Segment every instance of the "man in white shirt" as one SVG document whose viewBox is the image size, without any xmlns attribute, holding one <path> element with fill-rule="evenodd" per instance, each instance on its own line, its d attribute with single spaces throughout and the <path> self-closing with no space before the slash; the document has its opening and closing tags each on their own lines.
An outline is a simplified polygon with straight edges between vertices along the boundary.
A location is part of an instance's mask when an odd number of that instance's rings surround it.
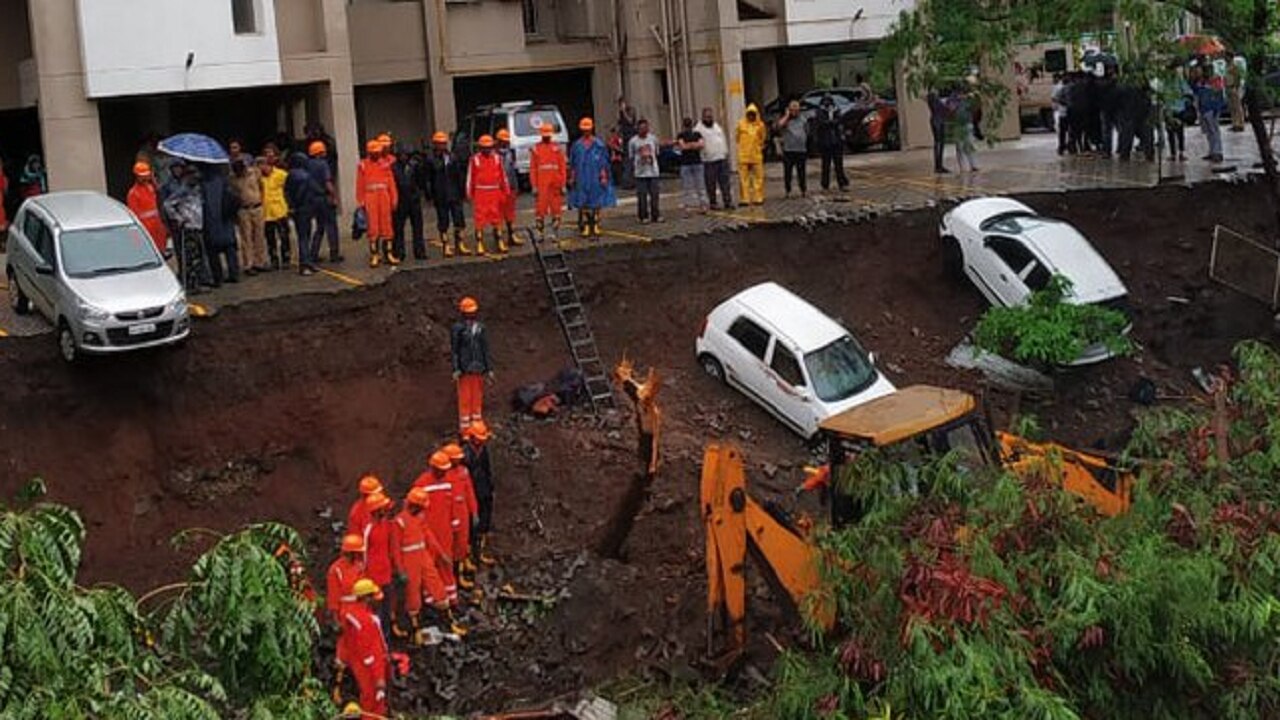
<svg viewBox="0 0 1280 720">
<path fill-rule="evenodd" d="M 702 156 L 707 194 L 712 209 L 718 209 L 716 189 L 719 188 L 724 208 L 729 209 L 734 207 L 730 189 L 728 158 L 728 142 L 723 128 L 716 123 L 712 109 L 708 107 L 702 110 L 702 123 L 697 129 L 703 140 Z"/>
</svg>

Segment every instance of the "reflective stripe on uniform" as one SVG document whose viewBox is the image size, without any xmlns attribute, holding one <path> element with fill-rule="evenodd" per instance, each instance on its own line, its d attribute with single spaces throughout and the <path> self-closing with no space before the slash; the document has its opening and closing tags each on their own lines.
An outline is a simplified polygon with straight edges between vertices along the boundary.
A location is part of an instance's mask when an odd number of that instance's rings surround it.
<svg viewBox="0 0 1280 720">
<path fill-rule="evenodd" d="M 458 519 L 453 519 L 451 523 L 453 527 L 460 527 L 462 522 Z"/>
<path fill-rule="evenodd" d="M 385 190 L 389 187 L 387 184 L 379 183 L 365 185 L 367 190 Z"/>
<path fill-rule="evenodd" d="M 354 595 L 344 595 L 339 597 L 340 602 L 356 602 L 358 598 Z"/>
<path fill-rule="evenodd" d="M 452 485 L 448 483 L 443 483 L 439 484 L 435 484 L 423 486 L 423 489 L 429 492 L 439 492 L 439 491 L 451 489 Z"/>
<path fill-rule="evenodd" d="M 402 552 L 410 552 L 420 550 L 427 548 L 425 542 L 420 542 L 410 545 L 401 547 Z"/>
<path fill-rule="evenodd" d="M 501 185 L 476 185 L 475 189 L 480 190 L 496 190 L 501 189 Z"/>
</svg>

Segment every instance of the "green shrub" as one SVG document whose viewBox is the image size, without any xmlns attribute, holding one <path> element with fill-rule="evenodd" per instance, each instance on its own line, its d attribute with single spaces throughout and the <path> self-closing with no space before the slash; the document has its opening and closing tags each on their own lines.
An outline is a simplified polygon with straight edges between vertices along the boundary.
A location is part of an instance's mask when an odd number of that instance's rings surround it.
<svg viewBox="0 0 1280 720">
<path fill-rule="evenodd" d="M 1124 332 L 1128 324 L 1127 318 L 1120 312 L 1092 304 L 1072 304 L 1064 301 L 1071 287 L 1070 280 L 1058 274 L 1052 278 L 1046 288 L 1031 294 L 1026 304 L 1012 307 L 993 306 L 981 317 L 973 333 L 974 342 L 980 349 L 1003 356 L 1017 362 L 1046 366 L 1067 365 L 1079 358 L 1086 349 L 1100 343 L 1119 356 L 1131 353 L 1134 345 Z"/>
</svg>

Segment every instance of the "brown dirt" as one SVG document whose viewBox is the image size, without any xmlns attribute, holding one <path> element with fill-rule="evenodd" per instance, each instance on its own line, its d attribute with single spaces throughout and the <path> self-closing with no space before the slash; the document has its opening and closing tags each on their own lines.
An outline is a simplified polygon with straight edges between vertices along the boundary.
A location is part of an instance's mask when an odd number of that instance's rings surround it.
<svg viewBox="0 0 1280 720">
<path fill-rule="evenodd" d="M 5 392 L 0 408 L 0 491 L 7 496 L 33 475 L 47 479 L 53 498 L 79 508 L 90 526 L 84 576 L 141 590 L 174 578 L 188 560 L 167 545 L 173 533 L 195 525 L 226 530 L 248 521 L 270 519 L 295 524 L 309 537 L 317 578 L 333 551 L 332 518 L 343 517 L 359 474 L 369 469 L 403 490 L 419 472 L 427 453 L 455 425 L 446 336 L 454 299 L 465 292 L 479 296 L 494 340 L 499 381 L 488 402 L 498 425 L 496 551 L 506 562 L 486 583 L 557 596 L 545 606 L 484 605 L 475 611 L 476 630 L 465 646 L 418 653 L 410 685 L 416 708 L 490 710 L 543 699 L 618 675 L 657 666 L 682 674 L 703 651 L 703 540 L 696 498 L 702 444 L 725 437 L 745 447 L 756 494 L 784 498 L 808 456 L 804 445 L 756 407 L 700 375 L 691 348 L 706 312 L 721 299 L 754 282 L 772 278 L 800 292 L 856 331 L 897 384 L 928 382 L 982 390 L 978 377 L 948 368 L 941 360 L 983 309 L 976 291 L 943 277 L 936 239 L 938 211 L 927 210 L 814 231 L 782 226 L 573 255 L 572 261 L 605 354 L 655 364 L 665 376 L 665 466 L 631 534 L 623 561 L 600 560 L 588 552 L 635 469 L 633 428 L 624 415 L 601 423 L 582 415 L 541 423 L 508 416 L 505 400 L 519 384 L 548 379 L 566 362 L 563 343 L 532 261 L 511 261 L 400 275 L 382 288 L 240 306 L 203 325 L 185 349 L 62 367 L 48 338 L 0 342 Z M 1054 402 L 1020 409 L 1036 413 L 1053 436 L 1078 445 L 1115 444 L 1130 424 L 1127 388 L 1140 375 L 1154 377 L 1166 392 L 1187 392 L 1191 366 L 1219 364 L 1241 337 L 1273 338 L 1271 312 L 1252 301 L 1211 284 L 1205 276 L 1211 228 L 1218 221 L 1259 237 L 1270 213 L 1260 188 L 1219 184 L 1200 188 L 1040 195 L 1027 202 L 1075 222 L 1113 263 L 1133 292 L 1140 356 L 1063 376 Z M 784 641 L 795 637 L 762 587 L 753 589 L 757 628 L 768 622 Z M 999 423 L 1014 402 L 1009 396 L 987 394 Z M 1169 295 L 1189 298 L 1191 305 L 1170 304 Z"/>
</svg>

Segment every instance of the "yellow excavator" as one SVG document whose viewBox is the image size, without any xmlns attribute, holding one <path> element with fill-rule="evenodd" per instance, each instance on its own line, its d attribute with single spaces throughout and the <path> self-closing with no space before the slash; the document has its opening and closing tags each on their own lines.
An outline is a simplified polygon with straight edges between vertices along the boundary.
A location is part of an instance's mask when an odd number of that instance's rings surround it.
<svg viewBox="0 0 1280 720">
<path fill-rule="evenodd" d="M 1128 510 L 1133 478 L 1099 455 L 1078 452 L 1052 442 L 1032 442 L 1008 433 L 991 431 L 972 394 L 957 390 L 919 385 L 908 387 L 829 418 L 819 426 L 827 447 L 828 463 L 805 485 L 821 485 L 826 478 L 840 477 L 839 470 L 859 454 L 873 448 L 883 448 L 891 457 L 910 462 L 959 451 L 965 463 L 1002 467 L 1023 478 L 1038 474 L 1060 484 L 1065 491 L 1078 496 L 1104 516 L 1115 516 Z M 759 503 L 748 495 L 742 453 L 730 444 L 711 444 L 705 448 L 701 482 L 701 507 L 706 533 L 706 562 L 708 586 L 708 655 L 713 655 L 717 624 L 727 631 L 729 645 L 722 657 L 735 658 L 746 645 L 746 586 L 744 573 L 747 551 L 752 548 L 799 608 L 819 589 L 819 550 L 810 537 L 808 523 L 797 522 L 776 506 Z M 832 522 L 837 527 L 858 519 L 853 499 L 833 482 L 825 482 L 830 493 Z M 826 629 L 834 625 L 834 609 L 815 602 L 810 608 L 813 617 Z"/>
</svg>

